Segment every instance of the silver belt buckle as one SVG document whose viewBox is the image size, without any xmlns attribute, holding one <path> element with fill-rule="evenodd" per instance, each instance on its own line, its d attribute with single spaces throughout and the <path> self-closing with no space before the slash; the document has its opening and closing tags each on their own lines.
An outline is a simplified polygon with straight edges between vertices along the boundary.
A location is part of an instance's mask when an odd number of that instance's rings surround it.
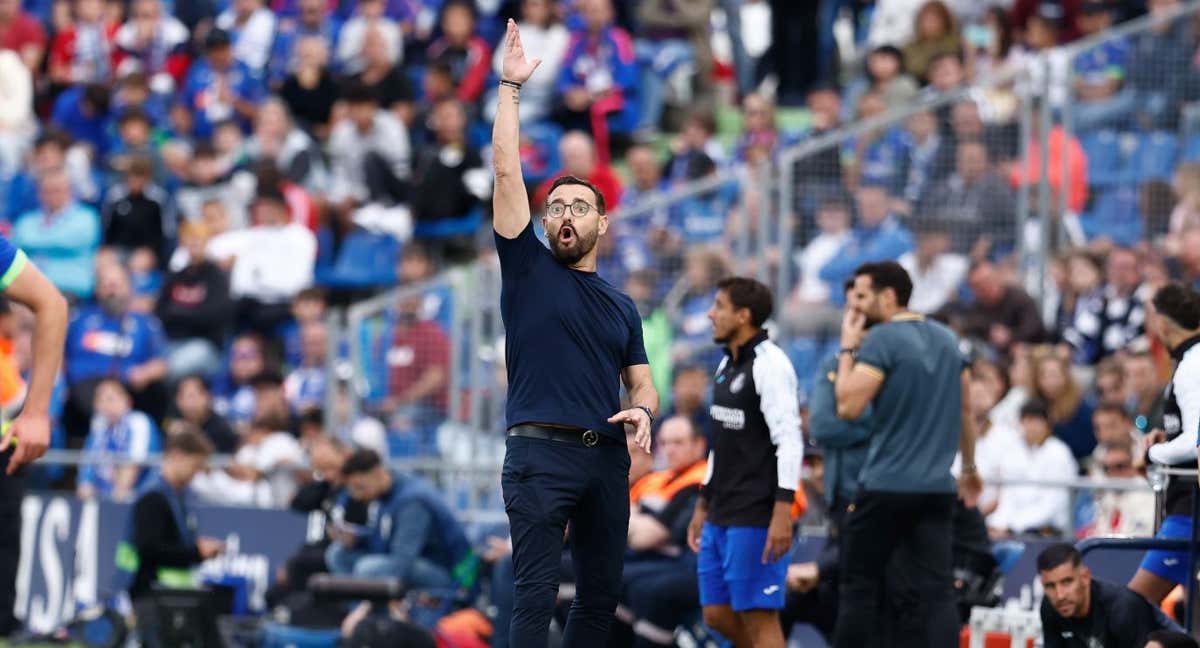
<svg viewBox="0 0 1200 648">
<path fill-rule="evenodd" d="M 593 447 L 597 445 L 599 440 L 598 435 L 594 430 L 586 430 L 582 435 L 582 442 L 587 447 Z"/>
</svg>

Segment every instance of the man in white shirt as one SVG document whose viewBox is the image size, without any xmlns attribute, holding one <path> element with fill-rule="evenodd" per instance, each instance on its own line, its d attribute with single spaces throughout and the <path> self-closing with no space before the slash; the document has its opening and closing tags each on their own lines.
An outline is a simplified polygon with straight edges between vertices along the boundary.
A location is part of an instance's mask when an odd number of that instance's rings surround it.
<svg viewBox="0 0 1200 648">
<path fill-rule="evenodd" d="M 233 263 L 230 280 L 231 293 L 237 304 L 238 318 L 242 325 L 265 335 L 272 335 L 278 325 L 290 317 L 290 303 L 297 293 L 312 284 L 317 245 L 311 230 L 292 222 L 283 193 L 276 187 L 260 187 L 252 205 L 254 225 L 243 233 L 242 244 Z"/>
<path fill-rule="evenodd" d="M 265 6 L 263 0 L 235 0 L 228 9 L 220 14 L 216 20 L 216 26 L 231 33 L 233 37 L 234 45 L 233 53 L 235 58 L 243 63 L 257 74 L 261 74 L 265 68 L 272 50 L 277 24 L 275 13 Z"/>
<path fill-rule="evenodd" d="M 849 204 L 842 199 L 834 198 L 825 201 L 819 206 L 816 215 L 816 222 L 819 232 L 804 248 L 795 255 L 795 261 L 800 270 L 800 283 L 795 292 L 796 299 L 803 304 L 829 304 L 831 289 L 830 284 L 820 278 L 819 274 L 822 267 L 834 258 L 851 237 L 851 217 Z"/>
<path fill-rule="evenodd" d="M 377 97 L 371 89 L 360 83 L 351 83 L 343 90 L 341 98 L 347 106 L 347 118 L 341 120 L 333 128 L 328 145 L 332 170 L 332 182 L 328 201 L 344 210 L 370 203 L 379 203 L 389 206 L 407 199 L 412 166 L 412 155 L 408 132 L 402 121 L 391 112 L 380 108 Z"/>
<path fill-rule="evenodd" d="M 1077 476 L 1078 466 L 1070 450 L 1065 443 L 1053 436 L 1046 403 L 1033 399 L 1021 408 L 1020 420 L 1022 431 L 1021 443 L 1016 444 L 1001 458 L 1005 480 L 1068 480 Z M 1057 535 L 1070 529 L 1070 491 L 1063 487 L 1008 485 L 1000 488 L 998 505 L 987 521 L 991 536 L 998 537 L 1027 533 Z"/>
<path fill-rule="evenodd" d="M 915 250 L 900 257 L 899 262 L 913 279 L 913 291 L 909 302 L 911 311 L 926 314 L 936 312 L 956 297 L 958 288 L 965 279 L 969 265 L 965 256 L 951 252 L 952 244 L 950 233 L 944 222 L 930 221 L 918 225 L 917 246 Z"/>
</svg>

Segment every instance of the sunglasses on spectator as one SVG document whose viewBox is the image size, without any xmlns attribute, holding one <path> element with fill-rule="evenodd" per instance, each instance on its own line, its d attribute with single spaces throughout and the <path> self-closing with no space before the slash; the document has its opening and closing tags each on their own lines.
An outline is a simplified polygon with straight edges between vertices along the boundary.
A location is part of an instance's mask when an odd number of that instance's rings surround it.
<svg viewBox="0 0 1200 648">
<path fill-rule="evenodd" d="M 594 207 L 589 203 L 583 200 L 575 200 L 569 206 L 571 213 L 573 217 L 578 218 L 586 217 Z M 560 201 L 555 201 L 548 205 L 546 212 L 550 218 L 557 219 L 564 216 L 568 207 L 567 205 Z"/>
</svg>

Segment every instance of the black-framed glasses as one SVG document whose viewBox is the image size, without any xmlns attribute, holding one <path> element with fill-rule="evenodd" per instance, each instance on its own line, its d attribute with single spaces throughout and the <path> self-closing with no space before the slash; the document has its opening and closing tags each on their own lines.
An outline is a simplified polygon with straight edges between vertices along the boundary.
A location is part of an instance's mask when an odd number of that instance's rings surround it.
<svg viewBox="0 0 1200 648">
<path fill-rule="evenodd" d="M 589 203 L 581 199 L 572 202 L 569 206 L 572 216 L 576 218 L 582 218 L 587 216 L 594 207 Z M 555 219 L 560 218 L 564 216 L 568 207 L 565 203 L 556 201 L 548 205 L 546 212 L 549 217 Z"/>
</svg>

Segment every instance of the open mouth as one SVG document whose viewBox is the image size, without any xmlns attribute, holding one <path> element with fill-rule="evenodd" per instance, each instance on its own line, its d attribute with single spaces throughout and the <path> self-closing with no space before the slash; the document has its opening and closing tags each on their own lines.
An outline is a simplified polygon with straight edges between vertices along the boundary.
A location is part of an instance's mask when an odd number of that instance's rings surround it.
<svg viewBox="0 0 1200 648">
<path fill-rule="evenodd" d="M 568 245 L 572 243 L 576 240 L 576 234 L 574 230 L 571 226 L 564 226 L 560 229 L 558 238 L 561 244 Z"/>
</svg>

